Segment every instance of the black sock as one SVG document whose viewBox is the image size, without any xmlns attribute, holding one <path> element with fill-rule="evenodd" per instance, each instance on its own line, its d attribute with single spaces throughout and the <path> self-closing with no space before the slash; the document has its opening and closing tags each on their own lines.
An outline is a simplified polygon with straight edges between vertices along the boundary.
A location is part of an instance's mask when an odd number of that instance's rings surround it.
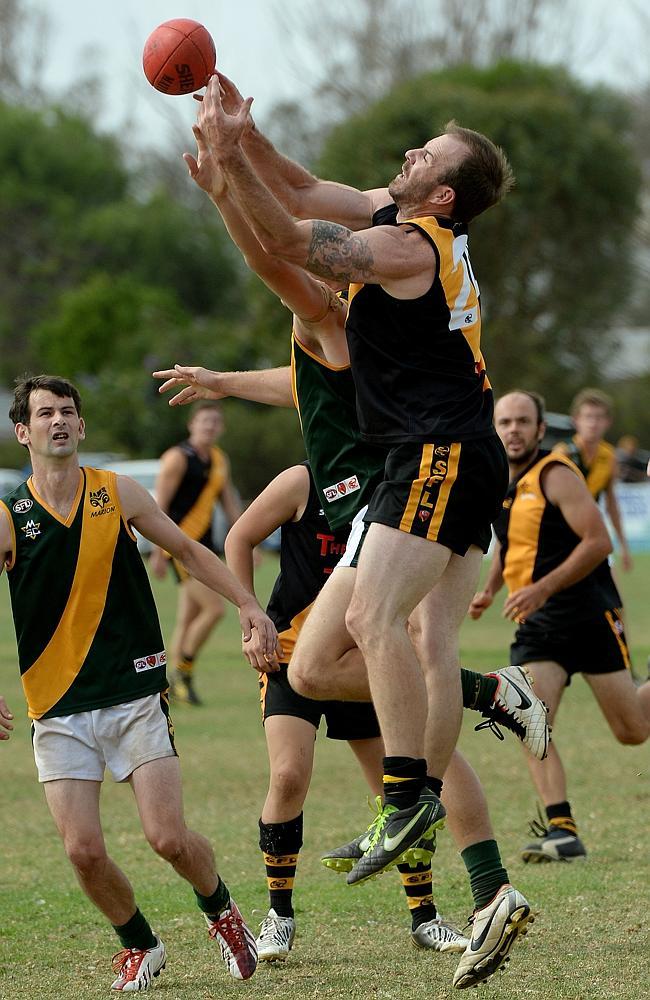
<svg viewBox="0 0 650 1000">
<path fill-rule="evenodd" d="M 280 823 L 267 824 L 259 821 L 260 838 L 259 845 L 263 853 L 266 870 L 270 909 L 274 909 L 278 916 L 293 917 L 294 913 L 292 902 L 292 896 L 299 853 L 302 846 L 303 828 L 303 813 L 293 819 Z"/>
<path fill-rule="evenodd" d="M 425 786 L 426 776 L 426 760 L 407 757 L 384 757 L 384 799 L 386 804 L 394 805 L 399 809 L 407 808 L 415 804 L 422 790 Z"/>
<path fill-rule="evenodd" d="M 210 896 L 204 896 L 194 889 L 198 907 L 210 917 L 216 919 L 221 913 L 230 903 L 230 895 L 227 887 L 221 878 L 219 880 L 217 887 L 214 893 Z"/>
<path fill-rule="evenodd" d="M 560 829 L 577 837 L 577 827 L 572 815 L 571 807 L 568 801 L 558 803 L 549 805 L 545 809 L 550 828 L 555 829 Z"/>
<path fill-rule="evenodd" d="M 426 787 L 431 791 L 439 798 L 441 797 L 443 785 L 443 780 L 429 775 L 426 775 Z"/>
<path fill-rule="evenodd" d="M 463 703 L 464 708 L 482 712 L 490 708 L 498 687 L 498 679 L 464 668 L 460 668 Z"/>
<path fill-rule="evenodd" d="M 431 862 L 419 862 L 414 869 L 407 864 L 397 865 L 406 895 L 412 921 L 412 931 L 416 930 L 421 924 L 435 918 L 437 914 L 436 908 L 432 898 L 432 883 Z"/>
<path fill-rule="evenodd" d="M 124 948 L 146 950 L 155 947 L 156 943 L 156 939 L 147 920 L 142 914 L 138 908 L 135 913 L 124 925 L 112 925 L 119 938 Z"/>
</svg>

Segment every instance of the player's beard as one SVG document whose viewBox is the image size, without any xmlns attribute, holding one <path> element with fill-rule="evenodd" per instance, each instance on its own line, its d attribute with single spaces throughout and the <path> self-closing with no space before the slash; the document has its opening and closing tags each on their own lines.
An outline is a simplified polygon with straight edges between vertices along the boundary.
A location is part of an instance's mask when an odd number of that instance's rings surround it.
<svg viewBox="0 0 650 1000">
<path fill-rule="evenodd" d="M 540 447 L 540 443 L 536 440 L 524 451 L 518 454 L 516 458 L 512 458 L 508 455 L 509 464 L 518 471 L 528 466 L 532 461 Z"/>
<path fill-rule="evenodd" d="M 424 204 L 435 185 L 429 180 L 421 178 L 403 177 L 400 173 L 390 183 L 387 191 L 400 210 Z"/>
</svg>

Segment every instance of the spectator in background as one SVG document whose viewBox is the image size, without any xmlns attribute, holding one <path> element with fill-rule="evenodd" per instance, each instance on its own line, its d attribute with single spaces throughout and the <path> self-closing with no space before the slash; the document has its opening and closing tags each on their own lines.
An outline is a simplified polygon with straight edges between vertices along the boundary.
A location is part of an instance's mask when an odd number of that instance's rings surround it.
<svg viewBox="0 0 650 1000">
<path fill-rule="evenodd" d="M 189 438 L 163 453 L 155 491 L 158 504 L 185 533 L 214 552 L 219 552 L 211 531 L 215 504 L 220 501 L 231 526 L 242 512 L 231 482 L 229 461 L 225 453 L 214 444 L 224 431 L 223 415 L 217 401 L 202 400 L 192 408 L 188 424 Z M 170 658 L 176 669 L 171 681 L 170 691 L 175 700 L 196 706 L 201 704 L 193 683 L 194 661 L 199 651 L 226 611 L 220 595 L 189 575 L 177 561 L 172 558 L 171 563 L 179 585 L 176 623 L 170 644 Z M 156 575 L 162 577 L 166 571 L 168 555 L 160 549 L 155 549 L 151 556 L 151 568 Z"/>
<path fill-rule="evenodd" d="M 596 388 L 584 388 L 574 398 L 571 405 L 571 412 L 576 432 L 570 441 L 557 443 L 556 449 L 570 458 L 583 474 L 593 498 L 598 502 L 603 493 L 605 497 L 605 508 L 614 530 L 619 546 L 622 566 L 625 571 L 632 569 L 632 561 L 623 528 L 622 520 L 614 488 L 620 473 L 615 448 L 603 438 L 611 425 L 613 417 L 613 401 L 607 394 Z"/>
<path fill-rule="evenodd" d="M 632 435 L 623 435 L 616 444 L 616 457 L 619 469 L 619 478 L 620 482 L 633 483 L 644 482 L 646 478 L 646 465 L 639 453 L 639 439 Z"/>
</svg>

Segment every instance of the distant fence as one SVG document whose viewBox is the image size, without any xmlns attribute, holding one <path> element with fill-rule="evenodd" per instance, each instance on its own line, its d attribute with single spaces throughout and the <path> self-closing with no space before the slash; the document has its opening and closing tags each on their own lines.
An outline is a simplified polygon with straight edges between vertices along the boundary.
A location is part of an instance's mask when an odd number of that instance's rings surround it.
<svg viewBox="0 0 650 1000">
<path fill-rule="evenodd" d="M 650 482 L 646 483 L 617 483 L 615 487 L 616 495 L 620 509 L 625 533 L 631 551 L 650 551 Z M 611 525 L 608 520 L 608 525 L 611 533 Z"/>
</svg>

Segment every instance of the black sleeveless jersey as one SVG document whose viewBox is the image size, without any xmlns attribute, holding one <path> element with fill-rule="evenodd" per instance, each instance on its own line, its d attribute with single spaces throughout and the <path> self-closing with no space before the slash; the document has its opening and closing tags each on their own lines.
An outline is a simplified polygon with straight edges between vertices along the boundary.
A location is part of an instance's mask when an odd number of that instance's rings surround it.
<svg viewBox="0 0 650 1000">
<path fill-rule="evenodd" d="M 278 632 L 283 651 L 282 662 L 289 662 L 301 626 L 324 583 L 344 552 L 349 530 L 349 525 L 342 529 L 331 529 L 325 516 L 308 462 L 304 463 L 309 472 L 310 488 L 307 505 L 300 520 L 286 522 L 281 528 L 280 573 L 276 580 L 267 608 L 267 613 L 275 625 Z"/>
<path fill-rule="evenodd" d="M 212 522 L 214 507 L 224 487 L 227 477 L 227 461 L 224 453 L 217 447 L 210 448 L 210 457 L 206 462 L 187 440 L 177 446 L 187 458 L 187 468 L 169 507 L 169 517 L 191 538 L 214 550 L 212 535 Z"/>
<path fill-rule="evenodd" d="M 350 366 L 334 367 L 311 352 L 294 334 L 292 338 L 292 383 L 294 399 L 298 412 L 310 468 L 327 520 L 333 529 L 343 528 L 350 523 L 361 508 L 368 504 L 378 483 L 383 479 L 386 451 L 362 441 L 357 418 L 355 388 Z"/>
<path fill-rule="evenodd" d="M 429 290 L 418 298 L 407 300 L 394 298 L 378 284 L 350 284 L 346 330 L 356 391 L 360 429 L 365 441 L 391 446 L 400 443 L 459 442 L 493 435 L 493 397 L 480 348 L 481 319 L 478 285 L 472 271 L 467 248 L 467 227 L 444 218 L 424 217 L 397 224 L 397 207 L 392 205 L 378 211 L 373 218 L 373 225 L 399 224 L 419 229 L 431 246 L 436 265 L 435 275 Z"/>
<path fill-rule="evenodd" d="M 551 464 L 564 464 L 580 475 L 579 471 L 570 460 L 558 452 L 539 451 L 530 466 L 510 482 L 502 510 L 494 525 L 496 535 L 500 543 L 504 581 L 510 593 L 545 576 L 563 562 L 577 546 L 580 540 L 567 523 L 559 509 L 547 500 L 540 481 L 541 472 Z M 591 573 L 573 585 L 551 596 L 544 606 L 526 618 L 527 623 L 549 628 L 596 617 L 604 611 L 621 606 L 621 600 L 613 580 L 607 559 L 602 561 Z"/>
<path fill-rule="evenodd" d="M 15 541 L 7 570 L 18 649 L 21 678 L 31 719 L 73 714 L 125 703 L 166 689 L 166 658 L 158 617 L 147 573 L 137 549 L 136 538 L 122 516 L 115 472 L 81 468 L 78 491 L 68 517 L 64 519 L 37 494 L 30 479 L 0 501 L 10 520 Z"/>
</svg>

